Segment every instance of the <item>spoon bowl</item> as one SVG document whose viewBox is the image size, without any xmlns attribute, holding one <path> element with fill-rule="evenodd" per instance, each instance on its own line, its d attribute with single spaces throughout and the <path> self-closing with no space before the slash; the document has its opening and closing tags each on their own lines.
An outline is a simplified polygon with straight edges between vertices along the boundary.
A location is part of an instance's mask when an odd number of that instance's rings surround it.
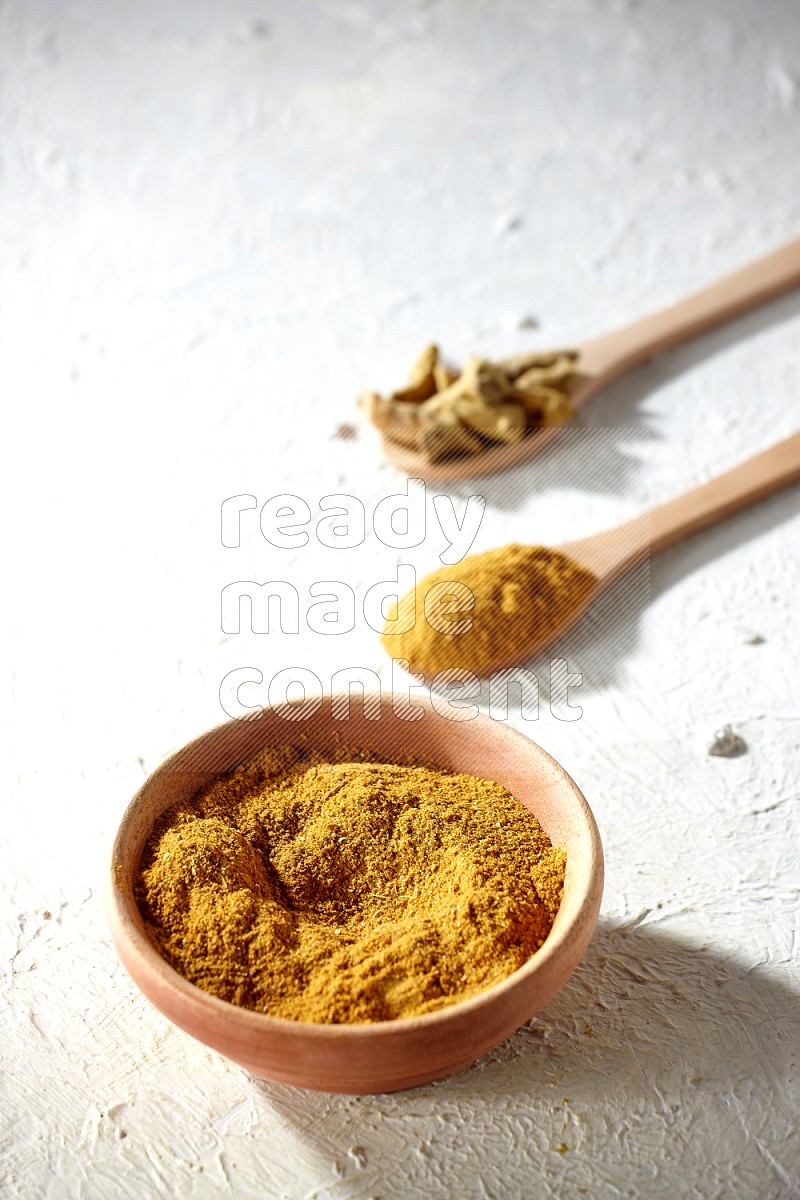
<svg viewBox="0 0 800 1200">
<path fill-rule="evenodd" d="M 577 785 L 552 757 L 521 733 L 484 715 L 454 720 L 441 716 L 429 701 L 409 702 L 397 696 L 365 697 L 363 706 L 349 705 L 347 696 L 332 696 L 306 719 L 296 719 L 303 709 L 267 711 L 252 719 L 231 721 L 199 737 L 169 759 L 149 777 L 126 810 L 115 839 L 106 884 L 106 910 L 114 943 L 126 970 L 155 1007 L 185 1031 L 258 1076 L 307 1088 L 356 1094 L 398 1091 L 443 1077 L 467 1066 L 522 1025 L 551 999 L 576 968 L 591 938 L 600 905 L 603 880 L 603 850 L 593 816 Z M 331 751 L 343 741 L 392 757 L 413 754 L 450 769 L 497 781 L 537 817 L 552 842 L 566 851 L 566 875 L 562 902 L 549 936 L 539 951 L 513 974 L 479 994 L 429 1014 L 405 1019 L 354 1025 L 326 1025 L 286 1020 L 238 1007 L 197 988 L 172 968 L 149 939 L 133 892 L 143 848 L 158 818 L 167 808 L 268 745 L 309 743 L 322 752 Z"/>
</svg>

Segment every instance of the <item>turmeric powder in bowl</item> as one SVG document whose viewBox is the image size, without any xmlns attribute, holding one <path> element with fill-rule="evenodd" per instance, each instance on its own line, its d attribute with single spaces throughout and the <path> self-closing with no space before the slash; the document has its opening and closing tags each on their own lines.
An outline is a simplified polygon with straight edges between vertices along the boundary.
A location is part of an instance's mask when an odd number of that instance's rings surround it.
<svg viewBox="0 0 800 1200">
<path fill-rule="evenodd" d="M 146 844 L 136 882 L 136 897 L 150 939 L 175 969 L 200 988 L 236 1005 L 292 1020 L 323 1023 L 377 1022 L 432 1012 L 482 991 L 520 968 L 545 941 L 560 905 L 566 855 L 552 845 L 533 815 L 498 783 L 429 765 L 376 761 L 362 751 L 342 750 L 332 757 L 299 747 L 271 747 L 204 787 L 163 814 Z"/>
</svg>

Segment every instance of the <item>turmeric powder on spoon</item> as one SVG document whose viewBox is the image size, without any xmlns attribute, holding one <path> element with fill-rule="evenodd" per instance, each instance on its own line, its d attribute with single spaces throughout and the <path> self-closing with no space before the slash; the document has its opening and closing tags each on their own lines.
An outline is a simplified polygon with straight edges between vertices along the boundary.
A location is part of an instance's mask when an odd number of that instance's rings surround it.
<svg viewBox="0 0 800 1200">
<path fill-rule="evenodd" d="M 548 643 L 579 614 L 599 584 L 594 574 L 562 552 L 546 547 L 514 544 L 467 557 L 454 567 L 443 567 L 427 576 L 390 610 L 382 641 L 392 658 L 408 660 L 410 670 L 429 677 L 448 670 L 468 670 L 479 676 L 488 674 L 499 665 L 509 665 L 527 658 L 526 647 Z"/>
<path fill-rule="evenodd" d="M 545 648 L 578 618 L 597 594 L 646 558 L 800 479 L 800 436 L 798 432 L 703 484 L 607 530 L 555 547 L 511 545 L 464 558 L 456 567 L 439 569 L 398 602 L 385 625 L 382 642 L 392 657 L 408 660 L 411 670 L 430 676 L 456 669 L 485 675 L 517 665 Z"/>
</svg>

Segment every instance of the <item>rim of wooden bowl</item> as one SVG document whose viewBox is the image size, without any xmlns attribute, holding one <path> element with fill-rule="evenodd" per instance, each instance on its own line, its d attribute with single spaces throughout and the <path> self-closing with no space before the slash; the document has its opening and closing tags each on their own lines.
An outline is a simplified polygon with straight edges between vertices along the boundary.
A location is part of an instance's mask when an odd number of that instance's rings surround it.
<svg viewBox="0 0 800 1200">
<path fill-rule="evenodd" d="M 145 843 L 159 815 L 181 795 L 189 795 L 205 780 L 223 772 L 266 745 L 336 740 L 347 728 L 346 720 L 334 717 L 335 706 L 347 703 L 347 696 L 329 695 L 307 720 L 287 719 L 286 710 L 225 722 L 186 744 L 153 772 L 127 806 L 114 839 L 110 869 L 106 874 L 105 905 L 113 942 L 130 976 L 153 1004 L 174 1023 L 204 1043 L 263 1077 L 304 1087 L 353 1093 L 392 1091 L 443 1077 L 467 1065 L 506 1037 L 543 1007 L 573 973 L 592 935 L 600 905 L 603 882 L 603 853 L 597 825 L 583 794 L 562 766 L 528 736 L 482 713 L 464 722 L 440 716 L 429 700 L 415 699 L 431 731 L 435 727 L 452 738 L 454 725 L 460 729 L 460 750 L 492 743 L 492 755 L 482 775 L 495 779 L 504 750 L 528 761 L 542 787 L 558 790 L 558 812 L 573 832 L 563 899 L 551 932 L 542 947 L 515 972 L 477 994 L 427 1014 L 365 1024 L 327 1024 L 296 1021 L 246 1009 L 209 994 L 187 980 L 166 961 L 147 936 L 132 888 Z M 394 695 L 364 696 L 364 705 L 355 721 L 370 733 L 379 727 L 407 753 L 426 741 L 414 723 L 397 716 Z M 447 761 L 440 747 L 438 762 L 478 776 L 481 771 Z M 364 721 L 370 701 L 381 718 Z M 551 837 L 549 818 L 541 823 Z M 536 806 L 520 801 L 536 814 Z"/>
</svg>

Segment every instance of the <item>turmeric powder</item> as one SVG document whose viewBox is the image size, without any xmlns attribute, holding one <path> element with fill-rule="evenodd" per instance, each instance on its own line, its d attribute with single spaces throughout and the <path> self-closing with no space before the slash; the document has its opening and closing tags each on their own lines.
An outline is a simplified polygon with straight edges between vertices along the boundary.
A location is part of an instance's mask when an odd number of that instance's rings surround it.
<svg viewBox="0 0 800 1200">
<path fill-rule="evenodd" d="M 382 640 L 391 657 L 409 660 L 409 669 L 430 675 L 449 670 L 469 670 L 480 676 L 526 658 L 536 647 L 548 644 L 586 604 L 598 582 L 594 574 L 567 556 L 548 547 L 513 544 L 464 558 L 456 567 L 444 567 L 432 573 L 390 609 Z"/>
<path fill-rule="evenodd" d="M 148 839 L 137 878 L 137 898 L 150 938 L 170 963 L 189 980 L 214 995 L 247 1008 L 294 1020 L 331 1023 L 373 1022 L 428 1013 L 480 992 L 520 967 L 544 943 L 558 909 L 563 889 L 565 854 L 552 846 L 534 817 L 499 784 L 431 766 L 372 761 L 370 755 L 345 749 L 327 758 L 301 747 L 268 749 L 166 812 Z"/>
</svg>

